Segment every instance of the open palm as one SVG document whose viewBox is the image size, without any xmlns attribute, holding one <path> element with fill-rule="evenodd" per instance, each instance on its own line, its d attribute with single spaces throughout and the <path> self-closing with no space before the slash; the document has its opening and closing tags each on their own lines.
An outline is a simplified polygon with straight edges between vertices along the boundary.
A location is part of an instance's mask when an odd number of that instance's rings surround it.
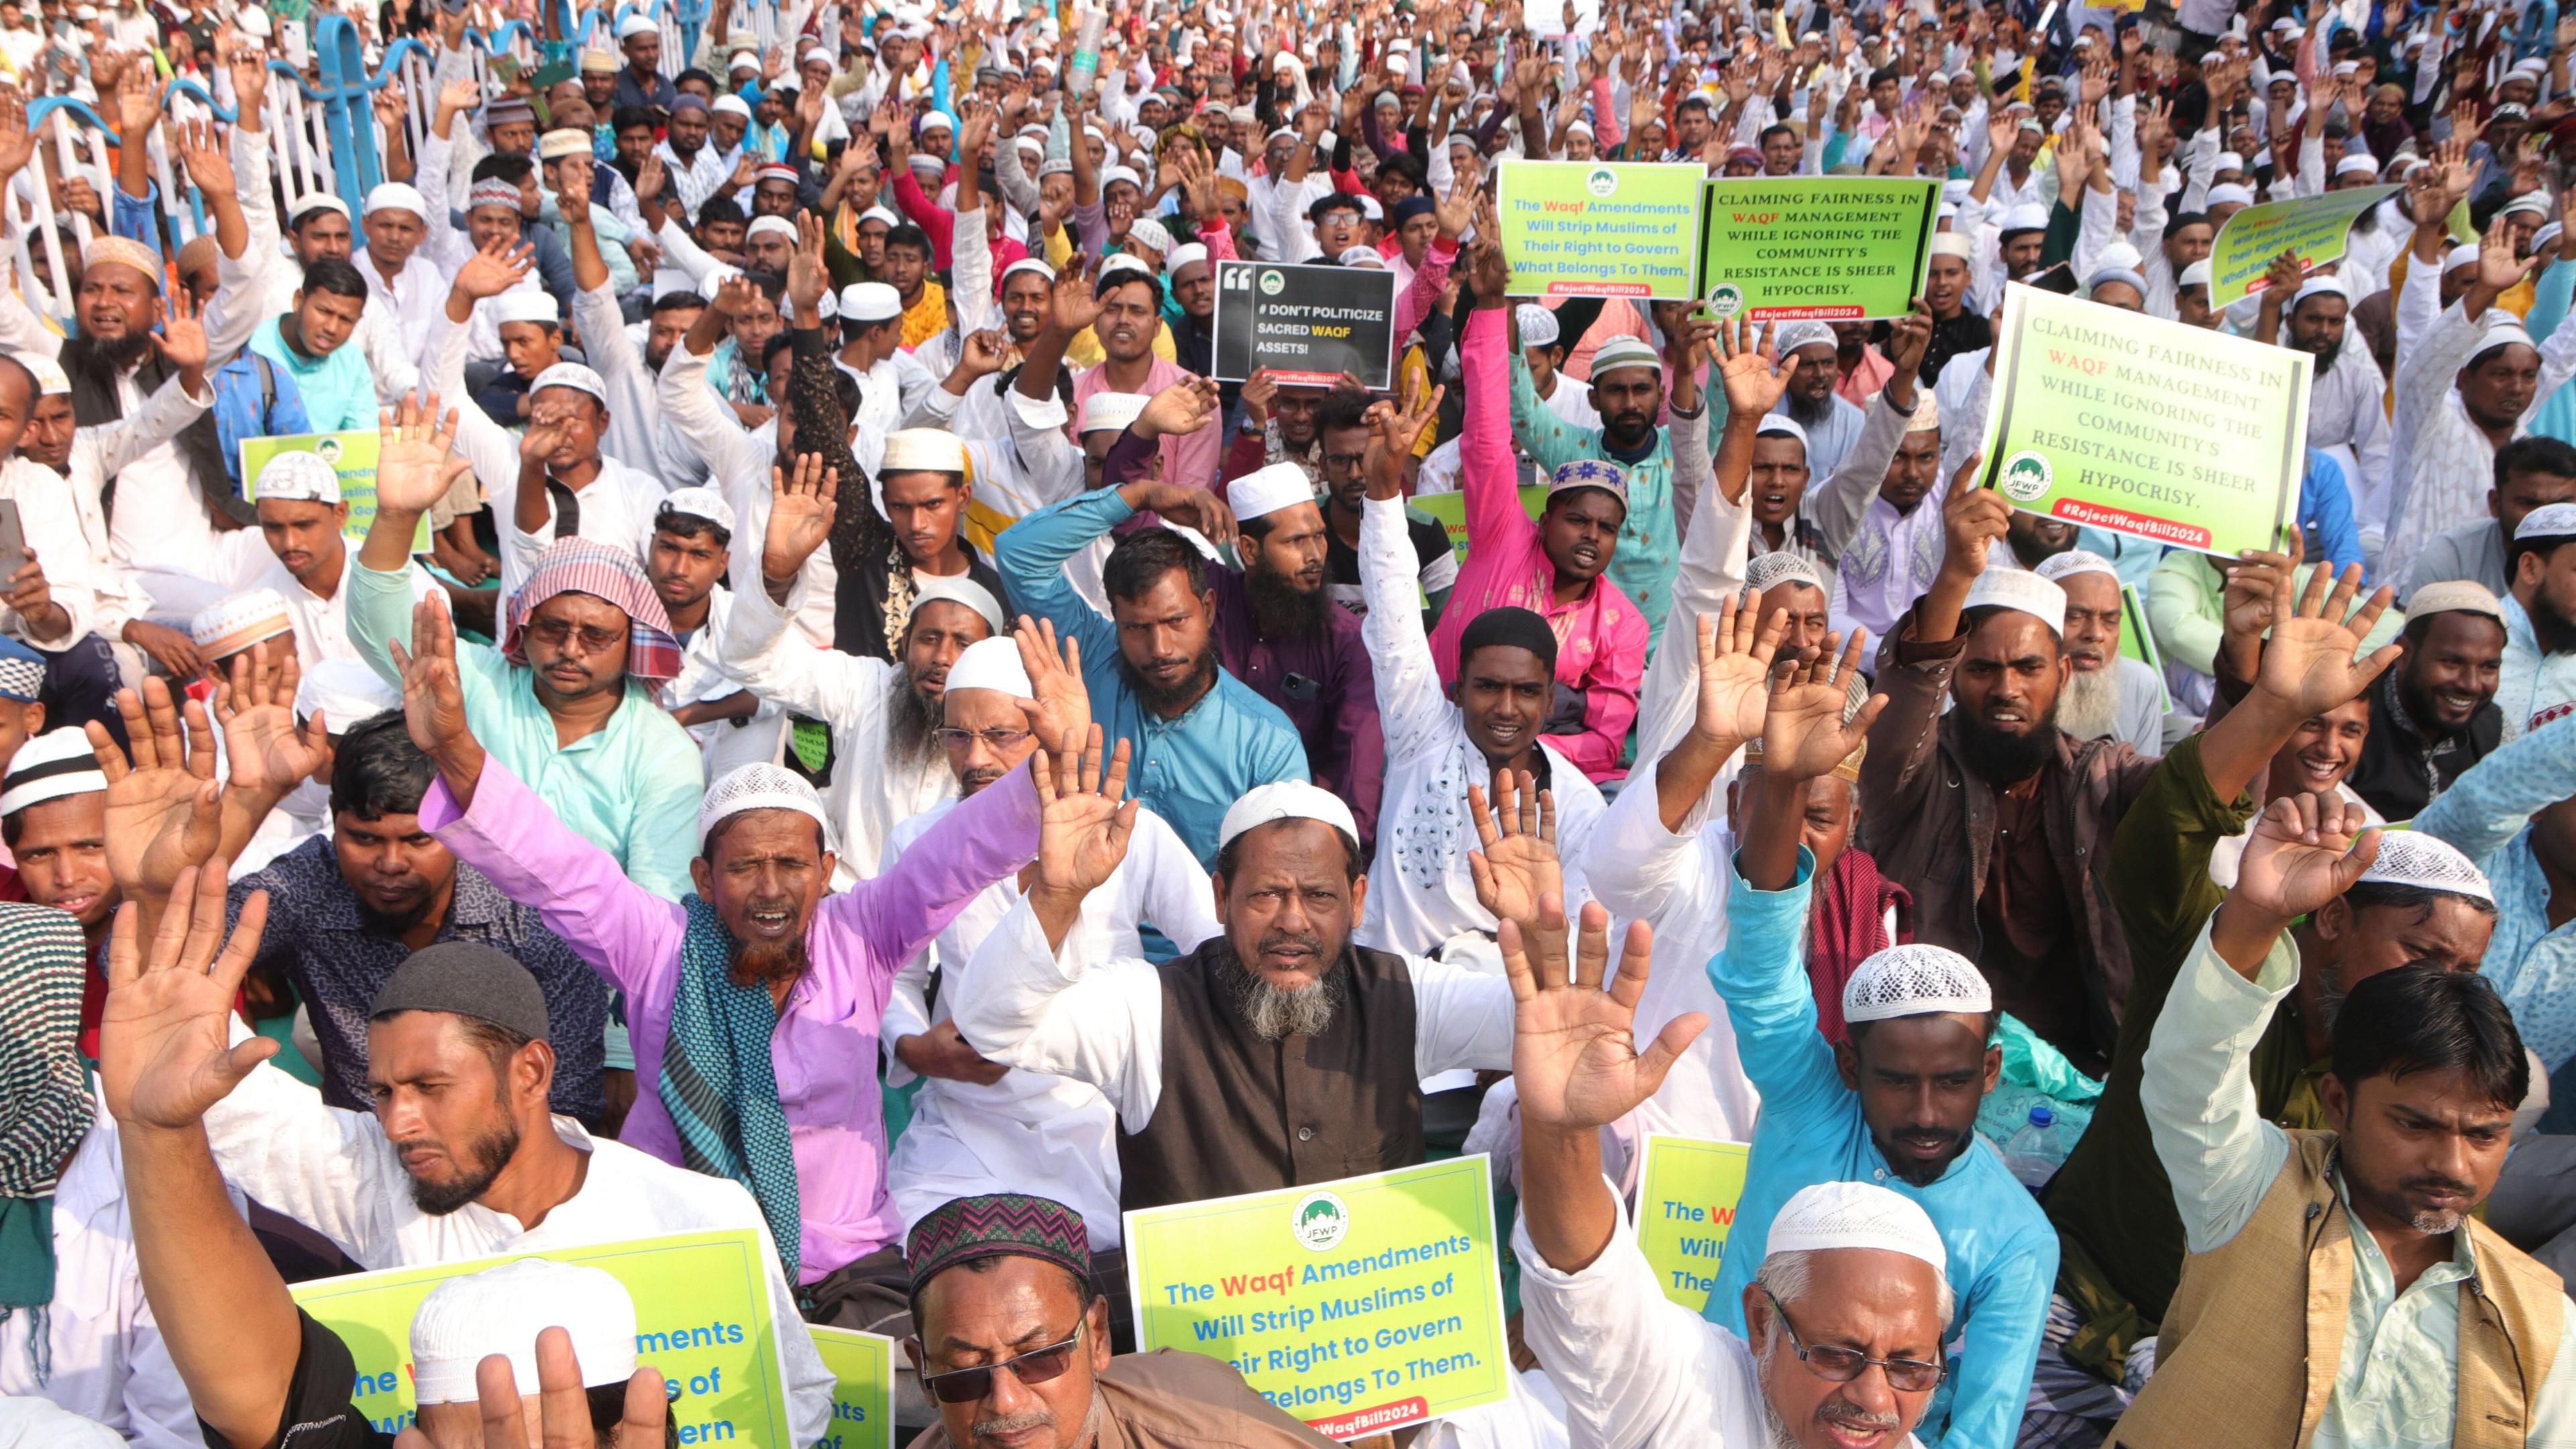
<svg viewBox="0 0 2576 1449">
<path fill-rule="evenodd" d="M 1758 608 L 1731 595 L 1723 601 L 1716 619 L 1703 614 L 1698 620 L 1699 691 L 1696 730 L 1703 738 L 1727 744 L 1729 748 L 1762 734 L 1771 665 L 1786 624 L 1786 611 L 1776 611 L 1766 624 L 1757 620 Z"/>
<path fill-rule="evenodd" d="M 2321 714 L 2355 698 L 2403 652 L 2396 644 L 2385 646 L 2363 659 L 2355 656 L 2389 602 L 2390 592 L 2383 587 L 2356 609 L 2350 608 L 2359 585 L 2359 567 L 2353 566 L 2329 588 L 2329 570 L 2322 565 L 2313 571 L 2294 607 L 2291 600 L 2294 584 L 2285 570 L 2276 578 L 2272 634 L 2263 652 L 2258 681 L 2264 692 L 2279 700 L 2302 719 Z"/>
<path fill-rule="evenodd" d="M 233 1048 L 229 1041 L 229 1011 L 261 938 L 267 906 L 266 892 L 253 892 L 244 903 L 230 943 L 218 950 L 227 910 L 221 861 L 183 871 L 151 943 L 140 941 L 140 911 L 131 903 L 120 910 L 111 935 L 108 966 L 109 989 L 101 1016 L 100 1076 L 108 1110 L 118 1121 L 176 1129 L 196 1122 L 278 1046 L 270 1039 L 254 1037 Z"/>
<path fill-rule="evenodd" d="M 1094 724 L 1081 751 L 1038 749 L 1031 757 L 1032 774 L 1041 805 L 1037 884 L 1067 894 L 1086 894 L 1105 883 L 1126 857 L 1136 812 L 1135 802 L 1122 803 L 1128 754 L 1126 741 L 1119 741 L 1105 778 L 1101 770 L 1102 731 Z"/>
<path fill-rule="evenodd" d="M 1828 634 L 1826 652 L 1777 676 L 1762 729 L 1764 769 L 1783 778 L 1807 780 L 1827 775 L 1864 743 L 1869 726 L 1885 704 L 1885 696 L 1876 696 L 1845 720 L 1861 644 L 1857 635 L 1845 649 L 1837 666 L 1832 650 L 1839 636 Z"/>
<path fill-rule="evenodd" d="M 1562 869 L 1556 848 L 1556 822 L 1552 793 L 1537 789 L 1533 775 L 1496 772 L 1489 810 L 1485 791 L 1471 784 L 1467 804 L 1482 847 L 1468 854 L 1478 902 L 1502 921 L 1521 922 L 1526 929 L 1540 918 L 1547 903 L 1554 900 L 1559 916 L 1562 912 Z"/>
<path fill-rule="evenodd" d="M 216 715 L 223 727 L 225 753 L 233 789 L 283 794 L 311 775 L 329 756 L 327 725 L 319 712 L 300 729 L 293 708 L 300 672 L 292 650 L 281 650 L 282 656 L 272 667 L 269 658 L 270 645 L 264 642 L 232 660 L 231 677 L 218 692 Z"/>
<path fill-rule="evenodd" d="M 117 748 L 100 723 L 92 722 L 86 730 L 101 769 L 108 779 L 105 826 L 108 864 L 113 878 L 128 896 L 157 898 L 168 893 L 183 871 L 214 853 L 220 842 L 212 731 L 201 705 L 192 700 L 176 705 L 165 681 L 148 677 L 140 691 L 120 690 L 116 701 L 131 743 L 131 758 Z"/>
<path fill-rule="evenodd" d="M 439 414 L 435 393 L 425 402 L 406 396 L 397 409 L 387 409 L 380 432 L 376 486 L 378 507 L 382 510 L 415 514 L 427 512 L 445 496 L 457 478 L 472 470 L 471 461 L 454 452 L 455 411 Z"/>
<path fill-rule="evenodd" d="M 1023 614 L 1012 634 L 1032 686 L 1032 698 L 1021 706 L 1042 748 L 1083 737 L 1091 722 L 1090 700 L 1083 675 L 1079 641 L 1068 635 L 1059 642 L 1052 620 L 1035 620 Z"/>
<path fill-rule="evenodd" d="M 1590 1130 L 1619 1120 L 1653 1094 L 1680 1055 L 1705 1026 L 1707 1017 L 1695 1012 L 1675 1020 L 1640 1054 L 1633 1033 L 1635 1010 L 1650 968 L 1652 931 L 1643 921 L 1629 927 L 1617 975 L 1603 987 L 1608 950 L 1608 914 L 1597 902 L 1584 906 L 1571 981 L 1562 968 L 1562 960 L 1533 962 L 1518 924 L 1507 922 L 1502 929 L 1502 956 L 1515 998 L 1512 1068 L 1524 1122 L 1564 1130 Z M 1565 924 L 1561 907 L 1539 925 L 1543 934 L 1560 934 Z"/>
</svg>

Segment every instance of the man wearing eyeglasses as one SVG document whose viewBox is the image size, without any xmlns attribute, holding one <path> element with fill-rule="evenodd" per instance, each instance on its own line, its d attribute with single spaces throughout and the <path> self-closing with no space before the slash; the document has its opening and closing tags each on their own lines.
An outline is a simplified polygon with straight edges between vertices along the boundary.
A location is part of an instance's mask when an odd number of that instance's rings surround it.
<svg viewBox="0 0 2576 1449">
<path fill-rule="evenodd" d="M 657 688 L 680 673 L 682 654 L 663 605 L 633 550 L 567 536 L 545 547 L 506 606 L 501 649 L 467 645 L 458 654 L 471 723 L 500 759 L 566 824 L 612 856 L 629 878 L 669 900 L 685 895 L 704 780 L 698 745 L 656 700 Z M 473 464 L 452 452 L 456 412 L 437 422 L 406 399 L 400 426 L 387 428 L 380 446 L 376 514 L 349 580 L 348 630 L 358 653 L 381 678 L 400 687 L 397 641 L 410 638 L 415 595 L 409 576 L 411 547 L 419 520 Z"/>
<path fill-rule="evenodd" d="M 877 874 L 894 828 L 959 797 L 961 779 L 939 737 L 945 681 L 965 650 L 980 641 L 1006 635 L 1003 609 L 993 593 L 967 575 L 913 575 L 913 598 L 893 660 L 818 646 L 790 623 L 797 600 L 791 592 L 784 606 L 763 587 L 734 591 L 719 650 L 726 672 L 757 698 L 828 731 L 831 779 L 824 798 L 840 832 L 841 852 L 834 882 L 842 889 Z M 764 581 L 796 580 L 831 528 L 838 476 L 811 453 L 798 456 L 794 475 L 775 467 L 758 568 Z M 806 744 L 791 742 L 810 779 L 825 757 L 805 758 Z M 1004 769 L 1027 752 L 1025 740 Z"/>
<path fill-rule="evenodd" d="M 1007 1193 L 948 1200 L 913 1226 L 906 1244 L 914 1333 L 903 1346 L 938 1411 L 939 1422 L 910 1449 L 1008 1443 L 1015 1449 L 1093 1449 L 1102 1444 L 1231 1446 L 1235 1449 L 1321 1449 L 1332 1443 L 1264 1400 L 1223 1360 L 1199 1354 L 1112 1355 L 1108 1300 L 1098 1293 L 1082 1214 L 1044 1197 Z"/>
<path fill-rule="evenodd" d="M 1707 1023 L 1699 1012 L 1672 1021 L 1639 1052 L 1631 1031 L 1650 966 L 1652 930 L 1631 924 L 1613 976 L 1606 909 L 1585 906 L 1569 974 L 1562 908 L 1542 911 L 1534 934 L 1507 924 L 1502 945 L 1515 1000 L 1512 1072 L 1519 1092 L 1521 1225 L 1515 1236 L 1527 1344 L 1564 1398 L 1571 1441 L 1604 1449 L 1689 1445 L 1721 1449 L 1920 1449 L 1913 1435 L 1947 1376 L 1942 1347 L 1955 1302 L 1948 1275 L 1954 1252 L 1918 1201 L 1869 1181 L 1825 1180 L 1802 1186 L 1765 1223 L 1737 1219 L 1727 1242 L 1763 1244 L 1758 1273 L 1732 1299 L 1738 1322 L 1715 1324 L 1668 1298 L 1601 1166 L 1601 1131 L 1649 1099 Z M 1795 915 L 1785 930 L 1749 921 L 1764 937 L 1795 941 Z M 1803 909 L 1804 888 L 1776 895 Z M 1803 1029 L 1822 1047 L 1810 1015 Z"/>
<path fill-rule="evenodd" d="M 1746 1290 L 1759 1281 L 1765 1232 L 1801 1189 L 1822 1182 L 1875 1182 L 1919 1204 L 1947 1246 L 1948 1275 L 1965 1310 L 1941 1341 L 1956 1344 L 1955 1389 L 1925 1411 L 1925 1440 L 1957 1449 L 2011 1443 L 2021 1423 L 2058 1259 L 2059 1239 L 2033 1199 L 1995 1152 L 1976 1149 L 1976 1113 L 2001 1072 L 1993 993 L 1974 963 L 1957 953 L 1924 944 L 1901 944 L 1863 958 L 1841 989 L 1849 1041 L 1835 1045 L 1819 1031 L 1815 990 L 1799 940 L 1813 890 L 1814 856 L 1801 842 L 1807 785 L 1832 771 L 1866 740 L 1886 701 L 1876 695 L 1845 721 L 1849 684 L 1813 652 L 1791 687 L 1772 691 L 1764 705 L 1762 771 L 1746 783 L 1739 807 L 1747 821 L 1726 896 L 1727 939 L 1707 970 L 1735 1035 L 1738 1058 L 1762 1101 L 1743 1190 L 1704 1317 L 1734 1334 L 1757 1333 Z"/>
</svg>

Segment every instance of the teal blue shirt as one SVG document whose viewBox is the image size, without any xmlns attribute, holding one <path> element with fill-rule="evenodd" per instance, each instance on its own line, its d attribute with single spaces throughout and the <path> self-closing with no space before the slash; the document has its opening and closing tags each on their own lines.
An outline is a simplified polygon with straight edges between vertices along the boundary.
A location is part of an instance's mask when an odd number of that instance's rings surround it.
<svg viewBox="0 0 2576 1449">
<path fill-rule="evenodd" d="M 1131 745 L 1127 792 L 1173 827 L 1203 865 L 1213 865 L 1222 818 L 1230 806 L 1255 786 L 1285 780 L 1310 780 L 1302 739 L 1284 713 L 1220 667 L 1214 687 L 1178 718 L 1167 719 L 1145 708 L 1124 680 L 1115 625 L 1087 603 L 1066 575 L 1073 555 L 1135 514 L 1115 489 L 1082 493 L 1026 515 L 994 539 L 994 562 L 1014 603 L 1032 616 L 1052 620 L 1059 632 L 1078 639 L 1094 717 L 1110 747 L 1123 738 Z"/>
<path fill-rule="evenodd" d="M 332 352 L 315 360 L 284 344 L 280 331 L 281 317 L 269 317 L 258 326 L 249 345 L 252 350 L 292 377 L 305 407 L 310 426 L 316 432 L 335 432 L 360 429 L 374 431 L 380 424 L 374 376 L 354 333 Z"/>
<path fill-rule="evenodd" d="M 1740 1335 L 1745 1331 L 1741 1298 L 1760 1264 L 1772 1219 L 1796 1190 L 1817 1182 L 1858 1181 L 1889 1188 L 1920 1203 L 1944 1239 L 1956 1309 L 1943 1337 L 1952 1362 L 1916 1432 L 1931 1449 L 1984 1449 L 2012 1443 L 2021 1421 L 2057 1270 L 2059 1241 L 2049 1221 L 1990 1144 L 1978 1138 L 1932 1183 L 1918 1187 L 1895 1174 L 1875 1144 L 1855 1093 L 1842 1082 L 1832 1047 L 1819 1028 L 1812 983 L 1799 947 L 1808 913 L 1814 857 L 1801 846 L 1797 882 L 1782 891 L 1756 891 L 1730 862 L 1729 936 L 1707 972 L 1727 1010 L 1745 1072 L 1762 1097 L 1743 1189 L 1705 1317 Z"/>
<path fill-rule="evenodd" d="M 704 790 L 702 756 L 689 735 L 656 703 L 648 686 L 630 677 L 625 697 L 603 727 L 569 745 L 559 745 L 554 720 L 535 695 L 532 670 L 506 661 L 497 649 L 459 642 L 456 653 L 468 722 L 485 749 L 540 797 L 563 823 L 613 857 L 630 880 L 667 899 L 678 900 L 692 889 L 688 867 L 698 852 L 697 816 Z M 351 558 L 348 626 L 353 644 L 376 674 L 400 688 L 388 642 L 410 640 L 413 591 L 406 574 L 374 571 Z"/>
</svg>

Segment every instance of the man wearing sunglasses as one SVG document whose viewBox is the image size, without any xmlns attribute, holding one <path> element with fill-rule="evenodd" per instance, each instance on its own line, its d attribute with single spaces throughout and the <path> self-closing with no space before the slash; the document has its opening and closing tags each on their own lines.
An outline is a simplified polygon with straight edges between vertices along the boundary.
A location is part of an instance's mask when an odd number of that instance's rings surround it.
<svg viewBox="0 0 2576 1449">
<path fill-rule="evenodd" d="M 467 712 L 475 732 L 560 820 L 613 858 L 628 878 L 671 901 L 687 893 L 704 777 L 698 745 L 655 698 L 660 685 L 680 674 L 683 655 L 662 601 L 633 551 L 569 535 L 545 546 L 506 605 L 501 649 L 466 644 L 457 654 Z M 456 412 L 437 418 L 435 395 L 426 411 L 410 399 L 381 439 L 375 518 L 349 580 L 348 631 L 359 655 L 390 685 L 402 684 L 395 648 L 412 635 L 414 597 L 410 557 L 417 523 L 473 465 L 453 452 Z"/>
<path fill-rule="evenodd" d="M 1014 1449 L 1093 1449 L 1100 1444 L 1226 1446 L 1236 1449 L 1322 1449 L 1332 1443 L 1262 1399 L 1227 1362 L 1199 1354 L 1113 1355 L 1109 1343 L 1109 1302 L 1096 1292 L 1083 1215 L 1047 1198 L 1008 1193 L 950 1200 L 917 1222 L 906 1241 L 915 1334 L 903 1346 L 938 1411 L 939 1421 L 912 1449 L 1008 1444 Z"/>
<path fill-rule="evenodd" d="M 1611 1449 L 1688 1445 L 1724 1449 L 1920 1449 L 1912 1435 L 1945 1379 L 1942 1344 L 1954 1304 L 1945 1239 L 1917 1201 L 1873 1183 L 1827 1180 L 1800 1187 L 1765 1224 L 1738 1218 L 1728 1243 L 1762 1242 L 1760 1270 L 1735 1298 L 1741 1326 L 1712 1323 L 1667 1298 L 1601 1168 L 1601 1131 L 1649 1098 L 1707 1022 L 1698 1012 L 1671 1022 L 1639 1052 L 1631 1031 L 1653 953 L 1650 927 L 1631 924 L 1614 977 L 1609 974 L 1608 912 L 1597 903 L 1585 905 L 1569 974 L 1562 907 L 1544 909 L 1532 934 L 1507 921 L 1501 947 L 1516 1003 L 1512 1071 L 1519 1092 L 1521 1225 L 1516 1235 L 1526 1342 L 1564 1398 L 1571 1441 Z M 1804 910 L 1804 888 L 1763 899 L 1795 902 L 1784 935 L 1793 941 Z M 1803 1029 L 1822 1046 L 1810 1014 Z"/>
</svg>

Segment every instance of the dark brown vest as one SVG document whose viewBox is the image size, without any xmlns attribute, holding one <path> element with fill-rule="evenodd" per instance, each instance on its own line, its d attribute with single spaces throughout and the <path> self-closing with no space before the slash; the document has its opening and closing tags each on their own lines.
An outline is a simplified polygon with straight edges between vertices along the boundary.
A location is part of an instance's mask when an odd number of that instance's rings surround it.
<svg viewBox="0 0 2576 1449">
<path fill-rule="evenodd" d="M 1142 1132 L 1121 1134 L 1122 1208 L 1137 1209 L 1275 1189 L 1420 1164 L 1425 1155 L 1415 1051 L 1416 999 L 1408 968 L 1397 955 L 1353 947 L 1342 958 L 1346 990 L 1332 1026 L 1321 1036 L 1265 1042 L 1243 1021 L 1230 984 L 1233 950 L 1222 935 L 1162 966 L 1162 1087 L 1154 1113 Z"/>
</svg>

